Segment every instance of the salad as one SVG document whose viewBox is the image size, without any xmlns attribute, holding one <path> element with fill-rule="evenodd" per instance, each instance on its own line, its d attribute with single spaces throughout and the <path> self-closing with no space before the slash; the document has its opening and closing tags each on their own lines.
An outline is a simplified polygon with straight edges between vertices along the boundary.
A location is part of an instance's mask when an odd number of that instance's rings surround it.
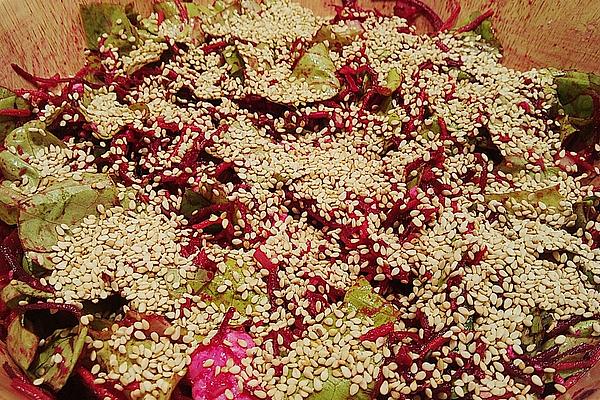
<svg viewBox="0 0 600 400">
<path fill-rule="evenodd" d="M 217 0 L 211 7 L 177 0 L 155 2 L 152 14 L 144 18 L 129 7 L 102 3 L 81 7 L 88 48 L 84 67 L 72 76 L 36 77 L 14 64 L 13 69 L 31 85 L 29 89 L 0 89 L 0 314 L 0 337 L 12 359 L 3 366 L 14 388 L 30 399 L 320 400 L 369 399 L 557 399 L 600 360 L 600 76 L 546 68 L 520 72 L 502 65 L 502 49 L 491 26 L 492 10 L 459 21 L 459 5 L 445 21 L 418 0 L 397 1 L 393 16 L 362 9 L 350 0 L 336 8 L 335 17 L 320 17 L 290 0 Z M 415 18 L 426 17 L 432 29 L 418 34 Z"/>
</svg>

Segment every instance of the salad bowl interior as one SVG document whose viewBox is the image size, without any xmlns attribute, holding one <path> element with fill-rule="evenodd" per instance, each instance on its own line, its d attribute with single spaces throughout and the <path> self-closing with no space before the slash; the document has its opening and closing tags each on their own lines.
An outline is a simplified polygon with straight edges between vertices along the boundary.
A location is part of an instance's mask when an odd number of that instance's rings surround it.
<svg viewBox="0 0 600 400">
<path fill-rule="evenodd" d="M 494 27 L 504 50 L 504 61 L 510 67 L 524 69 L 546 66 L 600 73 L 600 1 L 585 2 L 581 0 L 568 1 L 480 0 L 461 0 L 462 16 L 467 16 L 473 11 L 482 11 L 488 8 L 494 9 Z M 11 69 L 10 64 L 14 63 L 35 74 L 45 76 L 73 73 L 84 63 L 83 50 L 85 43 L 79 12 L 79 5 L 94 2 L 89 0 L 0 0 L 0 31 L 2 35 L 0 50 L 4 62 L 0 64 L 0 83 L 10 88 L 17 88 L 26 85 Z M 600 365 L 597 365 L 562 398 L 575 400 L 600 399 Z M 11 388 L 10 380 L 0 368 L 0 400 L 19 400 L 21 395 Z M 298 0 L 302 4 L 310 8 L 320 15 L 332 15 L 332 1 L 310 0 Z M 447 17 L 455 3 L 443 0 L 424 0 L 434 9 L 438 11 L 443 18 Z M 358 2 L 361 6 L 373 7 L 390 14 L 394 6 L 394 1 L 374 0 Z M 150 12 L 152 0 L 134 0 L 135 6 L 141 14 Z M 11 362 L 2 343 L 0 343 L 0 364 Z M 418 19 L 417 26 L 422 29 L 427 29 L 427 21 Z M 110 2 L 126 4 L 130 0 L 113 0 Z"/>
</svg>

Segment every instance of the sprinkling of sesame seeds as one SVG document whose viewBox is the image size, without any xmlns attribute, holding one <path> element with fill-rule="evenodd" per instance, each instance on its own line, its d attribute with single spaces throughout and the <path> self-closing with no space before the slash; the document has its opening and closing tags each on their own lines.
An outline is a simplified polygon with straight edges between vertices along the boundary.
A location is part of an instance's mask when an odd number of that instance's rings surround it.
<svg viewBox="0 0 600 400">
<path fill-rule="evenodd" d="M 421 36 L 402 18 L 344 9 L 334 23 L 286 0 L 223 10 L 216 19 L 203 15 L 185 21 L 154 13 L 141 25 L 152 26 L 158 39 L 129 34 L 126 20 L 116 20 L 119 30 L 114 36 L 132 44 L 131 50 L 117 49 L 104 34 L 100 49 L 102 76 L 112 76 L 110 85 L 70 93 L 62 106 L 43 103 L 35 113 L 47 121 L 59 115 L 59 126 L 82 131 L 81 137 L 27 156 L 13 146 L 6 149 L 40 172 L 8 183 L 17 194 L 29 197 L 63 181 L 85 182 L 88 174 L 103 173 L 115 182 L 117 202 L 92 205 L 80 220 L 52 225 L 57 241 L 46 254 L 27 250 L 27 261 L 47 267 L 41 283 L 54 289 L 52 302 L 81 310 L 80 323 L 91 331 L 85 341 L 96 383 L 111 382 L 118 389 L 133 385 L 132 398 L 157 398 L 189 371 L 199 387 L 217 380 L 236 382 L 222 392 L 228 400 L 247 390 L 257 398 L 301 399 L 329 389 L 332 380 L 342 380 L 350 397 L 375 391 L 390 398 L 446 398 L 450 396 L 536 398 L 544 384 L 539 372 L 556 374 L 552 364 L 534 362 L 542 351 L 536 338 L 575 317 L 588 327 L 590 338 L 600 336 L 600 323 L 593 320 L 600 306 L 600 253 L 597 249 L 600 227 L 596 217 L 580 221 L 585 201 L 598 196 L 575 153 L 561 148 L 564 118 L 550 114 L 556 105 L 553 75 L 546 70 L 516 71 L 500 65 L 501 55 L 476 35 L 447 32 Z M 110 313 L 112 326 L 96 333 L 106 316 L 88 305 L 102 307 L 116 299 L 122 304 Z M 573 326 L 551 339 L 560 347 L 584 330 Z M 554 384 L 557 393 L 566 392 L 566 385 Z M 327 68 L 315 72 L 314 59 Z M 51 361 L 64 362 L 57 352 Z M 29 298 L 16 303 L 28 307 Z M 107 189 L 102 182 L 92 189 Z"/>
</svg>

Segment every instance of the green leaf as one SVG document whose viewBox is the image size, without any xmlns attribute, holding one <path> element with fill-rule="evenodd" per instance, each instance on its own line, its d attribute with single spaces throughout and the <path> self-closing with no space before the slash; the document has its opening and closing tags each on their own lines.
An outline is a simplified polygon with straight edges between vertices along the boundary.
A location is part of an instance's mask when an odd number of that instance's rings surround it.
<svg viewBox="0 0 600 400">
<path fill-rule="evenodd" d="M 595 332 L 593 326 L 596 324 L 600 324 L 600 320 L 586 320 L 578 323 L 573 326 L 570 330 L 573 336 L 578 337 L 591 337 Z"/>
<path fill-rule="evenodd" d="M 318 30 L 313 40 L 316 43 L 323 42 L 327 40 L 332 48 L 339 49 L 344 46 L 351 44 L 356 38 L 364 32 L 364 29 L 359 21 L 349 20 L 342 26 L 338 25 L 325 24 Z"/>
<path fill-rule="evenodd" d="M 212 280 L 202 288 L 202 292 L 208 296 L 209 300 L 219 305 L 223 304 L 226 308 L 233 307 L 244 316 L 246 306 L 252 304 L 250 295 L 245 301 L 242 297 L 242 294 L 237 289 L 244 282 L 239 278 L 243 276 L 243 271 L 246 267 L 240 267 L 233 258 L 228 258 L 225 262 L 227 267 L 224 273 L 216 273 Z M 232 282 L 225 292 L 219 293 L 218 288 L 226 283 L 225 281 Z"/>
<path fill-rule="evenodd" d="M 39 343 L 39 339 L 35 334 L 24 327 L 23 320 L 23 316 L 16 316 L 11 322 L 8 327 L 6 342 L 8 351 L 15 363 L 25 370 L 28 369 L 34 360 L 36 355 Z"/>
<path fill-rule="evenodd" d="M 13 279 L 4 287 L 0 293 L 0 299 L 11 308 L 15 308 L 20 300 L 26 300 L 30 298 L 45 299 L 52 297 L 52 293 L 47 292 L 35 289 L 28 285 L 27 283 Z"/>
<path fill-rule="evenodd" d="M 360 278 L 347 292 L 343 301 L 348 304 L 349 309 L 355 309 L 359 318 L 370 317 L 373 321 L 376 327 L 386 323 L 396 321 L 398 317 L 399 313 L 393 305 L 388 302 L 375 292 L 369 282 L 365 278 Z"/>
<path fill-rule="evenodd" d="M 323 387 L 321 391 L 315 392 L 308 397 L 309 400 L 345 400 L 349 398 L 349 391 L 351 383 L 348 379 L 340 378 L 331 376 L 331 369 L 330 371 L 329 378 L 323 383 Z"/>
<path fill-rule="evenodd" d="M 318 43 L 312 47 L 301 57 L 293 71 L 292 76 L 300 79 L 304 79 L 312 89 L 322 93 L 323 99 L 330 98 L 336 95 L 340 88 L 340 83 L 335 74 L 335 66 L 330 58 L 328 48 L 322 43 Z"/>
<path fill-rule="evenodd" d="M 494 31 L 492 23 L 490 19 L 486 19 L 473 31 L 470 33 L 481 36 L 481 39 L 497 50 L 501 52 L 502 50 L 502 46 L 500 42 L 497 38 Z M 473 21 L 481 15 L 478 11 L 470 15 L 467 23 Z M 469 32 L 464 33 L 469 35 Z"/>
<path fill-rule="evenodd" d="M 600 204 L 600 200 L 596 197 L 589 197 L 581 201 L 573 204 L 573 211 L 577 217 L 576 222 L 576 227 L 584 230 L 588 222 L 597 216 L 598 212 L 596 211 L 596 207 Z"/>
<path fill-rule="evenodd" d="M 0 110 L 13 109 L 29 109 L 29 106 L 26 100 L 10 91 L 10 90 L 0 86 Z M 5 136 L 19 125 L 22 120 L 23 119 L 6 116 L 0 116 L 0 140 L 3 140 Z"/>
<path fill-rule="evenodd" d="M 532 321 L 532 325 L 529 331 L 525 331 L 522 340 L 523 344 L 525 345 L 536 344 L 536 349 L 540 349 L 543 344 L 543 340 L 546 333 L 549 329 L 554 320 L 551 314 L 546 311 L 542 310 L 536 308 L 533 312 L 534 316 Z"/>
<path fill-rule="evenodd" d="M 109 34 L 105 41 L 104 45 L 118 48 L 119 50 L 129 51 L 133 45 L 138 43 L 138 35 L 135 27 L 133 27 L 127 16 L 124 7 L 113 4 L 102 3 L 96 4 L 81 5 L 80 10 L 87 41 L 87 47 L 92 50 L 99 50 L 98 40 L 104 33 Z M 137 38 L 133 43 L 128 40 L 129 37 Z M 123 39 L 120 35 L 126 35 L 127 39 Z"/>
<path fill-rule="evenodd" d="M 21 152 L 35 157 L 39 151 L 52 145 L 61 148 L 65 148 L 66 146 L 64 142 L 43 128 L 43 124 L 39 122 L 31 122 L 15 129 L 7 135 L 4 141 L 5 147 L 9 148 L 14 147 L 21 155 Z"/>
<path fill-rule="evenodd" d="M 202 269 L 197 270 L 192 278 L 187 278 L 184 283 L 178 269 L 169 269 L 164 278 L 170 283 L 169 289 L 172 299 L 180 298 L 183 294 L 188 293 L 195 294 L 204 288 L 207 283 L 211 281 L 211 280 L 207 271 Z M 173 287 L 177 285 L 177 289 Z"/>
<path fill-rule="evenodd" d="M 560 202 L 564 200 L 564 198 L 560 193 L 558 189 L 558 184 L 535 191 L 516 191 L 508 193 L 498 194 L 489 194 L 485 195 L 485 200 L 489 202 L 493 200 L 499 201 L 505 204 L 510 198 L 518 202 L 526 201 L 532 203 L 542 202 L 549 207 L 554 207 L 557 209 L 561 209 Z"/>
<path fill-rule="evenodd" d="M 103 371 L 111 370 L 110 365 L 110 358 L 115 356 L 117 365 L 125 363 L 128 365 L 128 372 L 133 365 L 132 360 L 127 356 L 134 353 L 132 349 L 135 347 L 136 351 L 141 347 L 150 350 L 157 345 L 153 340 L 139 340 L 132 338 L 124 344 L 126 350 L 125 354 L 122 354 L 108 344 L 108 341 L 104 341 L 104 344 L 102 348 L 96 351 L 97 355 L 97 361 Z M 169 387 L 167 392 L 159 391 L 158 396 L 154 398 L 158 400 L 167 400 L 171 399 L 173 391 L 181 379 L 180 374 L 173 374 L 173 376 L 167 380 Z M 89 334 L 93 335 L 92 330 Z M 112 323 L 107 326 L 111 327 Z"/>
<path fill-rule="evenodd" d="M 600 96 L 600 76 L 589 73 L 571 71 L 555 77 L 554 81 L 559 101 L 565 112 L 570 117 L 570 122 L 577 127 L 587 126 L 600 116 L 600 110 L 596 110 L 593 98 L 593 96 Z"/>
<path fill-rule="evenodd" d="M 81 180 L 76 180 L 69 178 L 49 186 L 44 190 L 32 196 L 21 204 L 19 219 L 19 235 L 24 249 L 47 253 L 58 240 L 58 235 L 55 229 L 57 225 L 64 224 L 71 226 L 77 225 L 85 217 L 89 215 L 97 215 L 96 207 L 100 204 L 109 207 L 117 203 L 117 189 L 108 175 L 104 174 L 84 173 Z"/>
<path fill-rule="evenodd" d="M 360 278 L 346 293 L 344 301 L 347 304 L 348 312 L 355 311 L 358 318 L 365 318 L 369 317 L 374 323 L 374 327 L 397 320 L 399 313 L 394 307 L 374 291 L 372 287 L 366 279 Z M 354 399 L 363 400 L 369 399 L 374 386 L 374 381 L 369 384 L 367 390 L 360 389 L 358 393 L 350 397 L 350 392 L 351 380 L 341 377 L 334 377 L 332 373 L 332 369 L 329 369 L 329 377 L 323 384 L 323 389 L 310 395 L 308 400 L 345 400 L 350 398 Z"/>
<path fill-rule="evenodd" d="M 72 329 L 68 329 L 56 331 L 52 336 L 47 339 L 45 344 L 41 350 L 35 363 L 29 368 L 30 374 L 36 378 L 43 378 L 45 384 L 55 390 L 59 390 L 65 385 L 75 366 L 84 347 L 88 329 L 87 327 L 76 328 L 77 332 L 72 332 Z M 60 362 L 55 362 L 54 358 L 56 354 L 60 354 L 62 358 Z"/>
<path fill-rule="evenodd" d="M 210 24 L 222 23 L 225 22 L 225 13 L 239 13 L 241 10 L 241 5 L 239 0 L 217 0 L 211 5 L 207 6 L 201 5 L 197 5 L 196 8 L 195 13 L 198 13 L 198 16 L 204 19 Z"/>
<path fill-rule="evenodd" d="M 175 17 L 179 18 L 180 14 L 175 2 L 171 1 L 161 1 L 154 4 L 153 8 L 155 12 L 163 12 L 165 19 L 170 19 Z"/>
<path fill-rule="evenodd" d="M 396 68 L 391 68 L 388 72 L 386 79 L 382 86 L 388 88 L 391 92 L 395 92 L 400 86 L 402 82 L 402 77 Z"/>
<path fill-rule="evenodd" d="M 566 114 L 575 118 L 583 119 L 587 119 L 593 116 L 594 106 L 592 97 L 589 95 L 581 95 L 570 103 L 564 105 L 564 109 Z"/>
<path fill-rule="evenodd" d="M 459 71 L 457 76 L 457 80 L 458 82 L 462 81 L 466 81 L 464 80 L 471 82 L 475 81 L 475 79 L 473 75 L 467 72 L 460 70 Z"/>
<path fill-rule="evenodd" d="M 18 222 L 19 208 L 19 204 L 23 201 L 27 199 L 27 197 L 12 187 L 13 183 L 9 181 L 2 181 L 0 184 L 0 220 L 9 225 L 14 225 Z"/>
<path fill-rule="evenodd" d="M 28 186 L 37 186 L 39 179 L 39 172 L 29 164 L 24 161 L 19 157 L 9 151 L 5 150 L 0 153 L 0 171 L 6 180 L 17 181 L 22 180 L 24 176 L 27 176 L 29 180 Z"/>
<path fill-rule="evenodd" d="M 563 76 L 555 78 L 555 83 L 557 86 L 557 92 L 560 102 L 564 105 L 573 102 L 578 97 L 590 88 L 590 81 L 588 73 L 578 72 L 568 72 Z"/>
<path fill-rule="evenodd" d="M 238 78 L 243 79 L 244 76 L 243 73 L 245 66 L 243 59 L 235 46 L 229 46 L 223 50 L 223 56 L 225 61 L 229 66 L 229 75 L 234 78 Z"/>
<path fill-rule="evenodd" d="M 195 191 L 191 189 L 186 189 L 183 195 L 181 204 L 180 211 L 186 218 L 190 218 L 193 214 L 196 211 L 206 207 L 211 204 L 210 201 L 200 194 Z"/>
</svg>

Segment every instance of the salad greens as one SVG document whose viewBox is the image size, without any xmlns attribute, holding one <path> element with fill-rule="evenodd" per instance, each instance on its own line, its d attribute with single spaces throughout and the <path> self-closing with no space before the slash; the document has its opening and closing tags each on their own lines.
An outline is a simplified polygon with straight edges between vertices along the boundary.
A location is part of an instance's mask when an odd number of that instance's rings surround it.
<svg viewBox="0 0 600 400">
<path fill-rule="evenodd" d="M 97 2 L 80 6 L 88 52 L 86 66 L 74 76 L 43 78 L 12 67 L 36 88 L 11 91 L 0 86 L 0 288 L 1 338 L 23 375 L 12 383 L 35 400 L 58 398 L 218 400 L 477 398 L 496 400 L 520 396 L 535 399 L 562 394 L 600 360 L 600 176 L 600 75 L 546 68 L 522 73 L 499 65 L 502 46 L 492 26 L 492 10 L 474 14 L 457 28 L 458 6 L 446 22 L 419 0 L 397 1 L 392 19 L 345 2 L 332 19 L 318 17 L 289 1 L 230 0 L 205 6 L 190 1 L 153 1 L 152 14 L 144 18 L 131 7 Z M 430 22 L 433 32 L 419 37 L 409 25 L 420 14 Z"/>
</svg>

